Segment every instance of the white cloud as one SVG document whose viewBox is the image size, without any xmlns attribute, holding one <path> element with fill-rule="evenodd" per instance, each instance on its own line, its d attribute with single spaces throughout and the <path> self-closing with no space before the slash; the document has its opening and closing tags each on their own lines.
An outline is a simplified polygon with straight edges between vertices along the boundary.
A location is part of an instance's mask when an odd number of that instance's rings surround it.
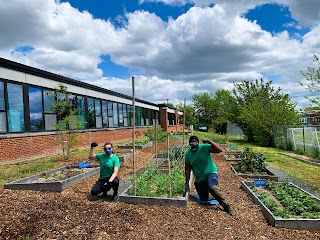
<svg viewBox="0 0 320 240">
<path fill-rule="evenodd" d="M 295 84 L 302 78 L 299 70 L 304 70 L 312 61 L 312 55 L 319 52 L 320 29 L 315 20 L 319 18 L 319 1 L 309 1 L 309 5 L 287 0 L 278 0 L 279 3 L 288 5 L 294 17 L 302 24 L 311 26 L 311 31 L 300 38 L 302 42 L 290 38 L 286 31 L 275 35 L 261 29 L 259 25 L 240 17 L 245 12 L 269 1 L 265 0 L 246 0 L 214 1 L 215 7 L 199 7 L 213 2 L 202 0 L 193 1 L 197 5 L 175 19 L 166 22 L 156 15 L 142 10 L 126 14 L 123 20 L 123 27 L 116 28 L 110 21 L 95 19 L 89 12 L 80 12 L 69 4 L 51 0 L 34 0 L 31 6 L 28 0 L 12 0 L 0 5 L 0 30 L 2 34 L 0 41 L 0 56 L 69 77 L 81 80 L 116 91 L 131 95 L 131 79 L 103 78 L 103 72 L 98 67 L 101 55 L 109 55 L 114 63 L 141 71 L 141 76 L 137 76 L 136 87 L 137 97 L 155 102 L 164 102 L 168 98 L 171 103 L 182 102 L 185 97 L 190 101 L 193 94 L 203 91 L 215 92 L 218 88 L 232 89 L 234 82 L 259 78 L 266 76 L 279 76 L 273 81 L 298 100 L 304 90 Z M 13 50 L 20 46 L 30 46 L 35 49 L 29 53 L 22 54 Z M 165 4 L 178 4 L 173 0 L 166 0 Z M 178 1 L 183 4 L 191 1 Z M 311 4 L 315 9 L 309 8 Z"/>
</svg>

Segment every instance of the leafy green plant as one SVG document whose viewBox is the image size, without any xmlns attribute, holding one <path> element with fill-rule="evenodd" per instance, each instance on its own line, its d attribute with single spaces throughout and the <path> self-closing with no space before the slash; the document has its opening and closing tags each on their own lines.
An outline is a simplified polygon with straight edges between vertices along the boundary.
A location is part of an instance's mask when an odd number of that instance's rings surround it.
<svg viewBox="0 0 320 240">
<path fill-rule="evenodd" d="M 267 181 L 265 189 L 266 188 L 281 204 L 280 208 L 283 210 L 275 209 L 269 201 L 270 200 L 266 200 L 266 194 L 259 192 L 255 189 L 254 192 L 258 193 L 259 197 L 264 204 L 275 214 L 273 215 L 280 216 L 286 218 L 290 217 L 309 218 L 313 219 L 316 218 L 320 218 L 320 201 L 316 199 L 311 197 L 300 189 L 292 185 L 286 180 L 281 183 L 277 183 L 273 181 Z"/>
<path fill-rule="evenodd" d="M 155 167 L 148 166 L 147 171 L 138 176 L 136 180 L 136 196 L 163 197 L 170 197 L 169 190 L 169 183 L 168 179 L 171 178 L 171 187 L 172 197 L 177 198 L 182 196 L 184 188 L 184 180 L 185 182 L 184 173 L 184 168 L 179 167 L 175 166 L 171 171 L 169 176 L 168 172 L 160 171 Z M 134 195 L 132 188 L 128 190 L 129 195 Z"/>
<path fill-rule="evenodd" d="M 167 137 L 167 132 L 162 129 L 163 128 L 157 127 L 157 134 L 155 134 L 155 130 L 154 128 L 150 128 L 144 132 L 144 134 L 147 138 L 148 136 L 149 141 L 151 141 L 155 142 L 155 138 L 157 135 L 157 142 L 162 142 L 166 141 Z"/>
<path fill-rule="evenodd" d="M 242 154 L 241 159 L 237 165 L 237 170 L 243 173 L 250 172 L 262 172 L 266 171 L 266 166 L 265 162 L 266 158 L 262 153 L 257 152 L 253 152 L 251 148 L 246 148 L 244 152 Z"/>
<path fill-rule="evenodd" d="M 175 146 L 167 150 L 161 152 L 161 154 L 165 159 L 165 163 L 167 163 L 168 156 L 169 154 L 169 157 L 171 165 L 183 165 L 184 163 L 184 156 L 186 151 L 190 148 L 189 145 L 186 145 L 182 146 Z"/>
</svg>

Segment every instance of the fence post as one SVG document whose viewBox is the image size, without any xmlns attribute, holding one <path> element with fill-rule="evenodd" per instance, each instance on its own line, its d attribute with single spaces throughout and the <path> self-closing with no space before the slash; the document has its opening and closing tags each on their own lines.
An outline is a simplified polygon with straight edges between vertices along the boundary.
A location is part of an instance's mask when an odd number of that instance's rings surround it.
<svg viewBox="0 0 320 240">
<path fill-rule="evenodd" d="M 305 134 L 304 130 L 305 128 L 303 126 L 303 140 L 304 152 L 304 154 L 306 149 L 305 146 L 306 148 L 305 143 Z"/>
</svg>

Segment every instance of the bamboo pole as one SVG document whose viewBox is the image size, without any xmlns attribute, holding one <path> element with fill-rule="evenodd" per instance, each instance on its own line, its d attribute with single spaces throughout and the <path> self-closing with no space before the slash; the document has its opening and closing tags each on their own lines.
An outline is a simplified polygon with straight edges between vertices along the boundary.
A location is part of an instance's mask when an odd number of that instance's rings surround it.
<svg viewBox="0 0 320 240">
<path fill-rule="evenodd" d="M 157 122 L 158 114 L 159 113 L 155 112 L 155 124 L 154 122 L 155 128 L 155 139 L 154 137 L 155 144 L 154 142 L 155 146 L 155 151 L 156 165 L 158 168 L 158 164 L 157 149 Z"/>
<path fill-rule="evenodd" d="M 169 145 L 169 131 L 167 134 L 167 150 L 168 154 L 167 158 L 168 164 L 168 175 L 169 191 L 169 196 L 172 197 L 171 179 L 171 170 L 170 157 L 169 150 L 170 152 Z"/>
<path fill-rule="evenodd" d="M 132 99 L 133 117 L 132 126 L 133 132 L 132 130 L 133 146 L 133 178 L 134 184 L 133 182 L 134 188 L 134 196 L 136 196 L 136 179 L 135 162 L 135 142 L 136 138 L 135 129 L 135 88 L 134 77 L 132 77 Z"/>
<path fill-rule="evenodd" d="M 184 104 L 183 119 L 183 147 L 185 143 L 185 121 L 186 107 L 186 99 L 184 99 Z"/>
</svg>

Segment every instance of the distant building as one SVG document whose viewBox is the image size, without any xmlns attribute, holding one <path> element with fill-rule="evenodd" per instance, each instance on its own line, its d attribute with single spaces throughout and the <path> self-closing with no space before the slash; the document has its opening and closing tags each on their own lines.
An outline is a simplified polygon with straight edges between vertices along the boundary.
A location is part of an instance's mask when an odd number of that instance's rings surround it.
<svg viewBox="0 0 320 240">
<path fill-rule="evenodd" d="M 47 156 L 58 152 L 59 148 L 53 144 L 56 137 L 54 124 L 57 120 L 57 115 L 50 110 L 52 103 L 49 93 L 55 90 L 59 84 L 63 84 L 71 94 L 69 100 L 78 111 L 78 118 L 86 122 L 86 126 L 80 130 L 79 139 L 79 147 L 87 147 L 92 140 L 101 143 L 108 141 L 118 141 L 131 139 L 133 122 L 132 116 L 132 97 L 124 94 L 119 93 L 65 77 L 5 59 L 0 58 L 0 162 L 5 162 L 29 159 L 41 156 Z M 182 119 L 183 113 L 176 109 L 172 109 L 141 99 L 135 99 L 135 123 L 137 136 L 141 136 L 145 130 L 156 125 L 161 127 L 166 131 L 181 131 L 183 127 Z"/>
<path fill-rule="evenodd" d="M 312 112 L 304 113 L 304 116 L 299 118 L 299 122 L 303 124 L 304 125 L 320 125 L 320 111 L 310 111 Z"/>
</svg>

